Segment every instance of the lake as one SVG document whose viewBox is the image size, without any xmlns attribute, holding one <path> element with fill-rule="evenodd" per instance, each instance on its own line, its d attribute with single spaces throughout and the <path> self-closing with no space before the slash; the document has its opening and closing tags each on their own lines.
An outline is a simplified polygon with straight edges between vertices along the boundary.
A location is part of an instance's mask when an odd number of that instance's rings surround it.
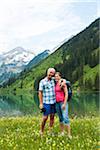
<svg viewBox="0 0 100 150">
<path fill-rule="evenodd" d="M 38 96 L 37 92 L 32 93 L 34 94 L 17 95 L 10 94 L 8 95 L 0 95 L 0 117 L 19 116 L 32 115 L 36 115 L 40 113 L 38 106 L 39 104 Z M 91 92 L 89 93 L 83 92 L 81 93 L 75 93 L 72 98 L 70 102 L 68 102 L 69 104 L 69 113 L 70 117 L 77 117 L 90 116 L 94 116 L 99 114 L 99 92 Z"/>
</svg>

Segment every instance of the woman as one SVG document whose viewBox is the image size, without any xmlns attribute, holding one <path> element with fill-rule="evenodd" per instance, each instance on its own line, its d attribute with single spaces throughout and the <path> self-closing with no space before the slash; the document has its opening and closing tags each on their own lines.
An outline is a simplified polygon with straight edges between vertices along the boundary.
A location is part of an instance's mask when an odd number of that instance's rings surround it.
<svg viewBox="0 0 100 150">
<path fill-rule="evenodd" d="M 66 82 L 66 80 L 61 78 L 61 76 L 60 72 L 56 72 L 55 77 L 56 84 L 55 85 L 56 102 L 56 110 L 59 118 L 60 124 L 61 134 L 64 135 L 64 128 L 67 129 L 68 133 L 68 137 L 71 138 L 72 138 L 71 134 L 70 123 L 68 115 L 68 101 L 67 103 L 68 96 L 68 92 Z"/>
</svg>

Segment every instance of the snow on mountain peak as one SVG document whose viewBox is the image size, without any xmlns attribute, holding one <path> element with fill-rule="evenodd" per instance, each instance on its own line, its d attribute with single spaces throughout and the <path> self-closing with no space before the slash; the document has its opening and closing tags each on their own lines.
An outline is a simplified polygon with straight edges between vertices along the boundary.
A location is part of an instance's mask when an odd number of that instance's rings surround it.
<svg viewBox="0 0 100 150">
<path fill-rule="evenodd" d="M 28 51 L 21 47 L 16 47 L 16 48 L 3 54 L 2 56 L 1 54 L 0 63 L 0 76 L 6 72 L 4 71 L 11 73 L 9 72 L 15 73 L 19 73 L 24 69 L 25 65 L 27 65 L 35 56 L 34 52 L 32 52 Z"/>
<path fill-rule="evenodd" d="M 5 62 L 5 64 L 15 63 L 16 62 L 24 63 L 25 66 L 29 61 L 35 57 L 34 51 L 33 53 L 24 49 L 21 47 L 16 47 L 16 48 L 8 52 L 3 55 L 3 62 Z"/>
<path fill-rule="evenodd" d="M 34 61 L 35 65 L 37 63 L 49 55 L 50 51 L 48 50 L 46 50 L 42 53 L 37 56 L 35 56 L 34 51 L 30 51 L 23 49 L 25 48 L 20 47 L 16 47 L 16 48 L 8 52 L 7 52 L 0 56 L 0 84 L 2 84 L 7 81 L 8 81 L 8 79 L 16 75 L 17 75 L 25 69 L 27 68 L 26 66 L 28 65 L 31 60 L 36 59 L 34 60 L 35 62 Z M 28 67 L 29 69 L 29 66 Z"/>
</svg>

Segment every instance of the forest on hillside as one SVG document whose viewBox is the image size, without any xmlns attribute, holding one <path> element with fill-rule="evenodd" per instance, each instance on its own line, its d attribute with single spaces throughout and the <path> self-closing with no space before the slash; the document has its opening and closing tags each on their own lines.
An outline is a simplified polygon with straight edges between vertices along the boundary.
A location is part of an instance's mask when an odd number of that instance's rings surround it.
<svg viewBox="0 0 100 150">
<path fill-rule="evenodd" d="M 9 86 L 15 90 L 18 88 L 22 89 L 25 88 L 32 89 L 34 85 L 35 90 L 38 90 L 38 84 L 41 78 L 43 78 L 45 75 L 46 69 L 50 67 L 54 67 L 56 70 L 61 72 L 63 77 L 71 81 L 72 85 L 77 86 L 75 87 L 80 87 L 83 89 L 87 89 L 99 91 L 99 54 L 100 50 L 99 45 L 99 24 L 100 18 L 99 18 L 92 23 L 91 23 L 89 27 L 88 27 L 78 34 L 70 39 L 62 45 L 53 53 L 43 60 L 37 65 L 29 70 L 21 72 L 20 76 L 16 78 L 10 78 L 7 83 L 4 84 L 3 87 L 9 87 Z M 13 87 L 14 85 L 14 89 Z"/>
</svg>

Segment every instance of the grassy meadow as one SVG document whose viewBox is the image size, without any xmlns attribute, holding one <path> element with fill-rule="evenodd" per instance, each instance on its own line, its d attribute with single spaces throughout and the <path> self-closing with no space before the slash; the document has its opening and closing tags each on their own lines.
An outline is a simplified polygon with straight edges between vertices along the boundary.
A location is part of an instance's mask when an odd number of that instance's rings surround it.
<svg viewBox="0 0 100 150">
<path fill-rule="evenodd" d="M 99 149 L 99 137 L 98 133 L 99 129 L 99 118 L 97 117 L 93 117 L 89 118 L 87 117 L 81 118 L 71 119 L 72 139 L 69 139 L 66 132 L 64 136 L 61 136 L 60 134 L 58 117 L 55 117 L 55 122 L 52 134 L 50 133 L 48 129 L 49 127 L 49 119 L 47 122 L 44 134 L 42 137 L 40 136 L 39 131 L 41 119 L 41 115 L 38 116 L 36 117 L 37 116 L 31 117 L 33 116 L 19 117 L 15 117 L 4 118 L 4 117 L 0 119 L 0 150 L 46 150 L 94 150 Z"/>
</svg>

